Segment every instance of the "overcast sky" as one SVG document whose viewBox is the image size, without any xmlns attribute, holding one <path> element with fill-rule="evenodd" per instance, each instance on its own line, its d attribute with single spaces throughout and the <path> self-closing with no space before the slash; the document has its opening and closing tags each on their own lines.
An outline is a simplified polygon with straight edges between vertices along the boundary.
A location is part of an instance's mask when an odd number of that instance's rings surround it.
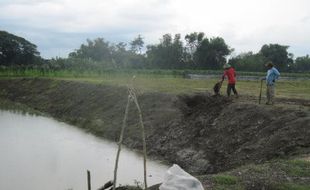
<svg viewBox="0 0 310 190">
<path fill-rule="evenodd" d="M 68 53 L 78 48 L 87 38 L 92 39 L 102 37 L 111 42 L 129 42 L 139 34 L 143 36 L 146 43 L 158 43 L 162 35 L 166 33 L 180 33 L 183 38 L 185 34 L 196 31 L 205 33 L 207 37 L 219 36 L 224 38 L 227 44 L 236 50 L 234 54 L 249 51 L 258 52 L 262 44 L 277 43 L 290 46 L 289 51 L 296 56 L 303 56 L 310 53 L 310 0 L 305 0 L 0 0 L 0 29 L 23 37 L 37 45 L 43 57 L 48 58 L 57 56 L 66 57 Z"/>
</svg>

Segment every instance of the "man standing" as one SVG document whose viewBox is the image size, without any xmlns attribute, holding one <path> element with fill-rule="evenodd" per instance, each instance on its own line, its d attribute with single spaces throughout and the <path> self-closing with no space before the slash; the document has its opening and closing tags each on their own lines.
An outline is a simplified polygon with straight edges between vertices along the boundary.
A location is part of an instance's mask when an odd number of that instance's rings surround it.
<svg viewBox="0 0 310 190">
<path fill-rule="evenodd" d="M 231 92 L 232 89 L 237 98 L 238 97 L 238 93 L 235 87 L 236 81 L 236 74 L 234 69 L 230 64 L 226 63 L 223 68 L 225 69 L 224 73 L 222 77 L 222 81 L 220 82 L 223 82 L 225 78 L 226 75 L 228 79 L 227 92 L 228 97 L 230 96 Z"/>
<path fill-rule="evenodd" d="M 262 78 L 262 80 L 266 80 L 267 91 L 266 92 L 267 100 L 266 104 L 269 105 L 273 105 L 274 103 L 275 85 L 275 81 L 279 78 L 280 74 L 279 72 L 274 66 L 272 62 L 269 62 L 266 64 L 265 65 L 268 69 L 266 77 Z"/>
</svg>

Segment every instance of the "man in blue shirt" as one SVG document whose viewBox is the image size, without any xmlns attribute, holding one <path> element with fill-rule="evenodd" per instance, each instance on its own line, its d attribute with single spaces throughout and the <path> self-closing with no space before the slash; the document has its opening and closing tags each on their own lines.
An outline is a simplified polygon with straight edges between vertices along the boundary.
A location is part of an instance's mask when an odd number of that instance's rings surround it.
<svg viewBox="0 0 310 190">
<path fill-rule="evenodd" d="M 266 104 L 269 105 L 273 105 L 274 101 L 275 87 L 275 81 L 279 78 L 280 74 L 279 72 L 274 66 L 272 62 L 268 62 L 266 65 L 266 66 L 268 69 L 266 77 L 262 78 L 262 80 L 266 80 L 267 89 L 266 93 L 267 97 L 267 101 Z"/>
</svg>

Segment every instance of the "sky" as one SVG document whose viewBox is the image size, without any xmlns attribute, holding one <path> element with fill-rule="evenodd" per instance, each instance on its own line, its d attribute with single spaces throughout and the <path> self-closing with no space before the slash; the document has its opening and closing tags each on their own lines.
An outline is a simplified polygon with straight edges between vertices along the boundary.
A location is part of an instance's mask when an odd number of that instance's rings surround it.
<svg viewBox="0 0 310 190">
<path fill-rule="evenodd" d="M 310 55 L 310 0 L 304 0 L 0 0 L 0 29 L 22 37 L 37 45 L 42 57 L 46 58 L 59 57 L 67 57 L 68 53 L 72 52 L 88 39 L 94 39 L 100 37 L 113 43 L 124 42 L 128 43 L 140 34 L 142 35 L 146 44 L 154 44 L 158 43 L 163 34 L 169 33 L 173 35 L 179 33 L 183 36 L 192 32 L 204 32 L 208 38 L 221 36 L 229 46 L 235 50 L 232 56 L 245 52 L 251 51 L 257 53 L 264 44 L 276 43 L 290 46 L 288 51 L 296 56 Z"/>
</svg>

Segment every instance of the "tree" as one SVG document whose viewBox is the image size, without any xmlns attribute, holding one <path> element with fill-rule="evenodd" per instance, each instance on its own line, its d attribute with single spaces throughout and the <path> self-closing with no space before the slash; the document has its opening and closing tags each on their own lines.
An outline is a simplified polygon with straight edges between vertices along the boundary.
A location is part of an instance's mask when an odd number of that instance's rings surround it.
<svg viewBox="0 0 310 190">
<path fill-rule="evenodd" d="M 132 52 L 142 54 L 142 49 L 144 45 L 144 42 L 142 36 L 139 34 L 137 38 L 136 38 L 132 41 L 130 42 L 131 48 L 131 50 Z"/>
<path fill-rule="evenodd" d="M 121 42 L 117 44 L 112 46 L 113 51 L 112 52 L 112 56 L 115 64 L 117 68 L 143 68 L 144 64 L 145 58 L 144 56 L 140 54 L 136 54 L 136 53 L 130 50 L 127 50 L 127 44 Z"/>
<path fill-rule="evenodd" d="M 112 57 L 114 64 L 117 68 L 121 68 L 128 67 L 128 57 L 131 55 L 128 55 L 132 52 L 128 52 L 126 49 L 127 44 L 122 42 L 110 47 L 111 51 Z"/>
<path fill-rule="evenodd" d="M 259 54 L 255 54 L 252 52 L 248 52 L 246 53 L 242 53 L 234 57 L 229 60 L 229 64 L 236 68 L 240 71 L 251 71 L 256 72 L 265 71 L 265 69 L 264 64 L 266 63 L 266 59 L 263 55 Z"/>
<path fill-rule="evenodd" d="M 187 61 L 192 63 L 195 64 L 194 59 L 194 54 L 204 38 L 204 35 L 206 35 L 202 32 L 199 33 L 195 32 L 193 33 L 187 34 L 185 37 L 186 43 L 186 47 L 185 51 L 188 53 L 189 57 L 187 60 Z"/>
<path fill-rule="evenodd" d="M 41 59 L 39 56 L 40 55 L 38 51 L 37 50 L 37 46 L 35 45 L 23 38 L 9 33 L 5 31 L 0 31 L 0 65 L 7 66 L 22 65 L 22 66 L 35 64 L 37 61 Z"/>
<path fill-rule="evenodd" d="M 157 68 L 168 69 L 174 69 L 181 68 L 183 65 L 183 61 L 184 50 L 183 43 L 181 40 L 181 34 L 176 34 L 173 39 L 171 35 L 172 34 L 165 34 L 160 41 L 160 43 L 155 45 L 151 45 L 147 46 L 147 51 L 146 53 L 149 65 L 149 66 Z"/>
<path fill-rule="evenodd" d="M 287 49 L 290 47 L 277 44 L 272 44 L 266 45 L 267 44 L 263 45 L 259 53 L 263 55 L 266 59 L 266 60 L 271 61 L 276 65 L 276 67 L 283 71 L 288 71 L 289 65 L 293 63 L 292 54 L 290 58 L 289 56 L 289 52 L 288 54 Z"/>
<path fill-rule="evenodd" d="M 295 72 L 310 72 L 310 59 L 309 55 L 308 55 L 301 57 L 297 57 L 294 64 L 292 66 L 292 70 Z"/>
<path fill-rule="evenodd" d="M 181 35 L 179 34 L 175 34 L 173 41 L 172 48 L 172 53 L 173 53 L 171 62 L 172 62 L 174 68 L 182 68 L 184 63 L 183 61 L 184 51 L 183 42 L 181 40 Z"/>
<path fill-rule="evenodd" d="M 223 38 L 217 37 L 209 39 L 207 38 L 202 39 L 202 40 L 198 46 L 196 51 L 194 55 L 195 62 L 197 63 L 198 67 L 202 68 L 211 69 L 220 69 L 225 62 L 226 62 L 226 58 L 225 57 L 230 54 L 232 50 L 229 47 L 225 42 Z"/>
<path fill-rule="evenodd" d="M 87 64 L 94 61 L 94 65 L 100 65 L 100 68 L 104 67 L 123 68 L 142 68 L 145 60 L 144 56 L 127 49 L 127 44 L 122 42 L 115 44 L 106 41 L 102 38 L 97 38 L 93 40 L 87 39 L 87 44 L 81 44 L 80 48 L 69 54 L 69 58 L 74 59 L 83 59 L 77 62 Z"/>
<path fill-rule="evenodd" d="M 112 52 L 113 50 L 110 45 L 109 42 L 106 41 L 102 38 L 97 38 L 93 40 L 87 39 L 87 44 L 82 44 L 79 49 L 78 49 L 74 52 L 70 53 L 69 56 L 70 58 L 74 58 L 89 59 L 95 61 L 112 61 Z"/>
</svg>

